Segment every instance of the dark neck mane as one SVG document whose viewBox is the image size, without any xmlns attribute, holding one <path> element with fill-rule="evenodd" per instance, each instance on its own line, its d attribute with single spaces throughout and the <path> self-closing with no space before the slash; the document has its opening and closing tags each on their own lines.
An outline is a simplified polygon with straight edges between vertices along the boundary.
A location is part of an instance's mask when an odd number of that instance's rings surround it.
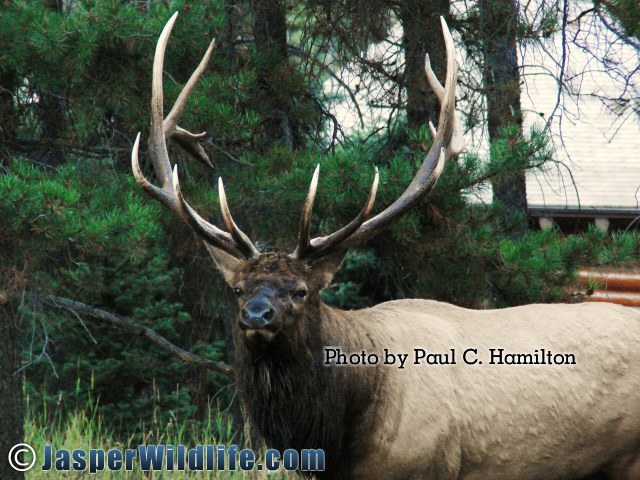
<svg viewBox="0 0 640 480">
<path fill-rule="evenodd" d="M 242 340 L 236 340 L 236 363 L 240 393 L 249 410 L 253 424 L 257 427 L 269 446 L 282 450 L 289 448 L 321 448 L 325 450 L 327 462 L 342 471 L 346 471 L 353 431 L 360 415 L 369 407 L 372 384 L 378 383 L 375 378 L 377 369 L 361 367 L 323 367 L 323 350 L 325 346 L 338 346 L 346 352 L 365 350 L 372 351 L 374 347 L 368 337 L 353 325 L 347 313 L 319 303 L 305 318 L 300 320 L 294 335 L 282 335 L 264 352 L 249 351 Z"/>
</svg>

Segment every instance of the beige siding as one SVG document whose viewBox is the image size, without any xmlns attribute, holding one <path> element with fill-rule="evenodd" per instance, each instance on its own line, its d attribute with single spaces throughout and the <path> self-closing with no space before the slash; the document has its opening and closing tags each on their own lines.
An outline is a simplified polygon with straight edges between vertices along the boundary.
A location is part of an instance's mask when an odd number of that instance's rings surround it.
<svg viewBox="0 0 640 480">
<path fill-rule="evenodd" d="M 582 101 L 579 107 L 573 106 L 573 114 L 576 118 L 565 117 L 562 122 L 562 136 L 560 136 L 560 125 L 555 122 L 553 131 L 558 160 L 564 164 L 550 166 L 545 172 L 529 175 L 527 183 L 528 200 L 530 205 L 600 207 L 617 207 L 636 208 L 640 200 L 640 121 L 631 114 L 622 125 L 620 119 L 606 112 L 597 100 Z M 553 108 L 556 89 L 554 81 L 546 76 L 529 80 L 528 93 L 523 95 L 523 107 L 527 110 L 542 111 L 548 114 Z M 599 91 L 597 78 L 587 77 L 582 85 L 583 92 Z M 535 116 L 528 114 L 528 123 Z"/>
</svg>

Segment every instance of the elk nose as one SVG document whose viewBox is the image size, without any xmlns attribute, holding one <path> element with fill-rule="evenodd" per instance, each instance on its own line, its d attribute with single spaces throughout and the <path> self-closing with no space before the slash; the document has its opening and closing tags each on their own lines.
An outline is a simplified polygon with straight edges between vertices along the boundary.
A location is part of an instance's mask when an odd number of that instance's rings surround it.
<svg viewBox="0 0 640 480">
<path fill-rule="evenodd" d="M 254 329 L 266 327 L 271 324 L 275 316 L 275 311 L 271 305 L 264 301 L 257 300 L 249 302 L 241 309 L 241 327 L 245 329 L 249 328 Z"/>
</svg>

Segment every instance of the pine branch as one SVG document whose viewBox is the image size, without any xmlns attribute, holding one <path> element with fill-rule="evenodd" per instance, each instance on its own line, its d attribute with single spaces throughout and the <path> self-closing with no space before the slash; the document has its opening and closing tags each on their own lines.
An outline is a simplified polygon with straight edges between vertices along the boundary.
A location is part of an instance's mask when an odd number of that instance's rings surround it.
<svg viewBox="0 0 640 480">
<path fill-rule="evenodd" d="M 114 314 L 98 308 L 93 307 L 78 301 L 53 295 L 39 297 L 45 304 L 57 308 L 65 308 L 77 313 L 88 315 L 98 319 L 106 321 L 118 328 L 120 328 L 135 335 L 140 335 L 144 336 L 161 348 L 175 356 L 186 363 L 203 367 L 221 373 L 230 377 L 234 377 L 234 372 L 233 367 L 225 363 L 212 361 L 178 347 L 153 330 L 143 325 L 135 323 L 131 319 Z"/>
</svg>

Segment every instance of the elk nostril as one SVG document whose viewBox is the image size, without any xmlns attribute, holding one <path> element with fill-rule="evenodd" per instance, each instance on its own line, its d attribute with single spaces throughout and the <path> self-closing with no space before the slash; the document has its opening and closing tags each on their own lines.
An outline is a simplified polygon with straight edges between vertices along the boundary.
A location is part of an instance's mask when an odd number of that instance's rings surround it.
<svg viewBox="0 0 640 480">
<path fill-rule="evenodd" d="M 271 303 L 258 298 L 257 300 L 246 303 L 241 309 L 239 322 L 242 329 L 260 329 L 266 327 L 272 327 L 277 317 L 277 312 Z"/>
</svg>

